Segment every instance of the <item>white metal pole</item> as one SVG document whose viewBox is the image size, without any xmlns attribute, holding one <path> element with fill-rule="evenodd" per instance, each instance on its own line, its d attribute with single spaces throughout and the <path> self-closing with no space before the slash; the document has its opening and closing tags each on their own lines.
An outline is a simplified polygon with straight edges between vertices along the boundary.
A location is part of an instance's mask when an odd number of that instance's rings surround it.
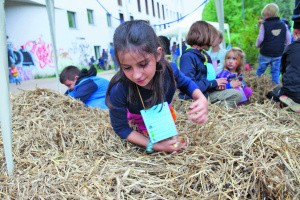
<svg viewBox="0 0 300 200">
<path fill-rule="evenodd" d="M 54 0 L 44 0 L 46 1 L 46 5 L 47 9 L 49 23 L 51 35 L 52 46 L 53 48 L 54 58 L 54 62 L 56 71 L 57 87 L 59 92 L 61 92 L 60 89 L 60 85 L 58 71 L 58 62 L 57 51 L 56 42 L 55 25 L 55 21 Z"/>
<path fill-rule="evenodd" d="M 2 137 L 4 148 L 5 158 L 9 177 L 13 174 L 13 170 L 14 166 L 12 152 L 12 126 L 11 107 L 10 102 L 8 82 L 9 82 L 8 77 L 8 59 L 6 42 L 6 24 L 5 19 L 4 0 L 0 0 L 0 56 L 0 64 L 1 62 L 0 69 L 0 105 Z"/>
<path fill-rule="evenodd" d="M 223 0 L 215 0 L 215 4 L 216 8 L 218 21 L 219 23 L 219 29 L 222 33 L 224 36 L 224 9 Z M 223 48 L 225 48 L 225 45 L 224 38 L 222 44 L 223 44 Z"/>
</svg>

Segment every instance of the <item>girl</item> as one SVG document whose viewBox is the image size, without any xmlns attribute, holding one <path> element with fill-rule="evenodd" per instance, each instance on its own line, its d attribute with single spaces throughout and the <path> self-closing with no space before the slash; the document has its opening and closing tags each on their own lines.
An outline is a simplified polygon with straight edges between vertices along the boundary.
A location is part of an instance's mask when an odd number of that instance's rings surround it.
<svg viewBox="0 0 300 200">
<path fill-rule="evenodd" d="M 210 56 L 206 52 L 218 37 L 218 31 L 210 24 L 204 21 L 196 21 L 190 28 L 188 34 L 186 38 L 186 43 L 192 47 L 188 49 L 183 53 L 180 59 L 180 69 L 185 75 L 189 77 L 195 82 L 206 97 L 209 97 L 210 102 L 214 103 L 218 102 L 221 106 L 228 108 L 235 108 L 240 101 L 242 97 L 241 93 L 233 89 L 225 90 L 221 90 L 219 86 L 224 86 L 227 82 L 226 78 L 220 78 L 216 79 L 216 74 L 214 74 L 214 78 L 211 74 L 215 73 Z M 180 93 L 180 98 L 187 99 L 191 96 L 186 96 Z"/>
<path fill-rule="evenodd" d="M 140 111 L 149 108 L 166 101 L 170 104 L 175 93 L 176 87 L 187 93 L 188 95 L 192 96 L 195 101 L 190 105 L 188 113 L 189 119 L 196 123 L 205 123 L 208 119 L 208 104 L 205 97 L 197 87 L 195 83 L 181 73 L 175 65 L 171 65 L 165 58 L 164 52 L 152 27 L 142 20 L 124 22 L 116 29 L 113 39 L 116 59 L 120 67 L 120 71 L 112 78 L 107 91 L 106 102 L 109 108 L 110 119 L 114 131 L 123 139 L 140 146 L 147 147 L 147 151 L 151 152 L 152 150 L 166 152 L 177 152 L 187 144 L 181 142 L 179 146 L 175 145 L 179 142 L 177 138 L 162 141 L 152 144 L 146 132 L 142 130 L 144 126 Z M 138 126 L 138 130 L 134 131 L 129 125 L 130 118 Z"/>
<path fill-rule="evenodd" d="M 218 31 L 218 37 L 214 42 L 211 50 L 207 52 L 210 57 L 211 57 L 214 68 L 216 72 L 216 74 L 220 73 L 223 68 L 225 55 L 227 50 L 222 47 L 221 46 L 221 45 L 223 41 L 223 36 L 222 32 Z"/>
<path fill-rule="evenodd" d="M 226 78 L 227 80 L 226 89 L 234 88 L 234 89 L 238 90 L 242 93 L 243 97 L 240 103 L 247 101 L 252 94 L 252 89 L 246 86 L 246 83 L 244 82 L 244 78 L 242 74 L 245 64 L 245 54 L 243 50 L 237 47 L 233 47 L 229 50 L 228 50 L 225 56 L 225 61 L 223 69 L 217 76 L 217 78 Z"/>
</svg>

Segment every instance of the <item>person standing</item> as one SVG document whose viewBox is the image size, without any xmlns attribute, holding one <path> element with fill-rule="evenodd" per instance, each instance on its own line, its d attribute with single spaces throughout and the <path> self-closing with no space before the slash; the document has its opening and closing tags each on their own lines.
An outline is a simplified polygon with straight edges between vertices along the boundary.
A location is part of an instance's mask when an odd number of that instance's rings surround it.
<svg viewBox="0 0 300 200">
<path fill-rule="evenodd" d="M 272 91 L 268 93 L 267 97 L 272 100 L 276 102 L 281 102 L 295 112 L 300 113 L 300 78 L 299 80 L 300 74 L 300 58 L 299 54 L 300 50 L 300 0 L 295 0 L 295 7 L 292 18 L 294 22 L 293 28 L 294 28 L 293 34 L 294 42 L 287 47 L 284 52 L 282 56 L 281 64 L 282 82 L 282 87 L 277 87 Z"/>
<path fill-rule="evenodd" d="M 271 71 L 272 81 L 275 85 L 279 84 L 280 74 L 280 67 L 281 57 L 285 47 L 291 43 L 291 37 L 289 33 L 288 28 L 284 22 L 278 17 L 279 10 L 278 5 L 274 3 L 270 3 L 263 8 L 262 13 L 264 20 L 260 26 L 260 31 L 256 43 L 256 47 L 260 49 L 259 61 L 259 65 L 256 71 L 256 76 L 261 76 L 266 70 L 269 64 L 271 67 Z"/>
<path fill-rule="evenodd" d="M 177 47 L 176 42 L 173 42 L 173 44 L 171 48 L 172 60 L 172 62 L 176 63 L 178 55 L 177 57 L 177 55 L 176 51 Z"/>
<path fill-rule="evenodd" d="M 112 59 L 115 71 L 118 71 L 119 69 L 118 65 L 116 61 L 114 49 L 114 46 L 112 42 L 110 45 L 110 51 L 109 51 L 111 58 Z"/>
</svg>

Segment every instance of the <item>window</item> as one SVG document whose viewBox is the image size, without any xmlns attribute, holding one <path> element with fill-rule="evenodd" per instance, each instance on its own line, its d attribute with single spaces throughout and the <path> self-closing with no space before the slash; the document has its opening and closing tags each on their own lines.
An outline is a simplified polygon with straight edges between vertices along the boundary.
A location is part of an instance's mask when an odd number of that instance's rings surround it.
<svg viewBox="0 0 300 200">
<path fill-rule="evenodd" d="M 119 13 L 120 24 L 121 23 L 125 22 L 124 21 L 124 17 L 123 13 Z"/>
<path fill-rule="evenodd" d="M 138 7 L 138 11 L 141 12 L 141 7 L 140 0 L 137 0 Z"/>
<path fill-rule="evenodd" d="M 145 2 L 146 14 L 149 15 L 148 2 L 148 0 L 145 0 Z"/>
<path fill-rule="evenodd" d="M 76 23 L 76 13 L 75 12 L 67 11 L 69 26 L 71 28 L 77 28 Z"/>
<path fill-rule="evenodd" d="M 164 5 L 162 5 L 162 8 L 163 20 L 165 20 L 165 16 Z"/>
<path fill-rule="evenodd" d="M 133 21 L 134 19 L 134 17 L 132 16 L 130 16 L 130 21 Z"/>
<path fill-rule="evenodd" d="M 98 60 L 100 57 L 100 47 L 102 46 L 94 46 L 95 58 Z"/>
<path fill-rule="evenodd" d="M 155 9 L 154 0 L 152 0 L 152 7 L 153 15 L 155 18 Z"/>
<path fill-rule="evenodd" d="M 159 3 L 157 1 L 157 6 L 158 18 L 160 18 L 160 12 Z"/>
<path fill-rule="evenodd" d="M 118 5 L 121 6 L 122 6 L 122 0 L 118 0 Z"/>
<path fill-rule="evenodd" d="M 106 14 L 107 18 L 107 23 L 108 27 L 112 27 L 111 18 L 111 14 L 109 13 Z"/>
<path fill-rule="evenodd" d="M 90 25 L 94 25 L 94 15 L 93 10 L 87 9 L 88 22 Z"/>
</svg>

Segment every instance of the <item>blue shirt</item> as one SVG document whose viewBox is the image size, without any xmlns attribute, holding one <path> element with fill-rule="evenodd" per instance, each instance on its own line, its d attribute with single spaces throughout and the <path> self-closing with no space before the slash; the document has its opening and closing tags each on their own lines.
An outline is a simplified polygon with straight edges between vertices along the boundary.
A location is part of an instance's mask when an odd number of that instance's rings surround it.
<svg viewBox="0 0 300 200">
<path fill-rule="evenodd" d="M 109 109 L 110 118 L 112 126 L 114 130 L 121 138 L 126 139 L 133 130 L 129 125 L 127 119 L 127 109 L 131 113 L 140 114 L 140 111 L 144 109 L 140 98 L 136 99 L 131 99 L 129 103 L 128 98 L 128 86 L 126 82 L 120 81 L 114 85 L 110 91 L 109 96 L 111 102 L 113 107 Z M 171 63 L 177 88 L 191 96 L 194 90 L 198 88 L 196 84 L 189 78 L 185 76 L 180 72 L 175 63 Z M 176 88 L 172 86 L 170 74 L 166 71 L 164 75 L 164 79 L 165 81 L 164 85 L 166 90 L 164 95 L 164 99 L 169 104 L 171 103 L 176 90 Z M 152 91 L 138 86 L 140 92 L 145 104 L 145 100 L 152 96 Z"/>
<path fill-rule="evenodd" d="M 95 107 L 103 109 L 107 109 L 107 107 L 105 103 L 105 99 L 106 93 L 109 83 L 109 81 L 103 78 L 101 78 L 97 76 L 92 76 L 81 80 L 78 84 L 77 83 L 72 91 L 68 90 L 67 94 L 72 97 L 80 100 L 88 106 Z"/>
</svg>

